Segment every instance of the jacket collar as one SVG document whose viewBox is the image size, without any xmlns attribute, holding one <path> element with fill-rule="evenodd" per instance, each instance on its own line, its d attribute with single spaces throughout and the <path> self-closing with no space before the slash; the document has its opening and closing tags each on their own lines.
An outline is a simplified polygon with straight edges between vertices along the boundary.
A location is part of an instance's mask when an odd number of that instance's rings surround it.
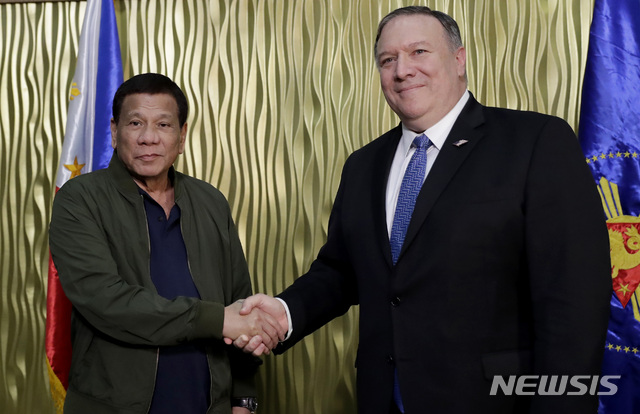
<svg viewBox="0 0 640 414">
<path fill-rule="evenodd" d="M 137 200 L 139 197 L 138 187 L 133 178 L 117 154 L 117 150 L 114 151 L 108 167 L 108 170 L 114 182 L 116 187 L 121 194 L 127 198 L 133 200 Z M 171 166 L 168 173 L 169 175 L 169 179 L 173 182 L 174 188 L 174 196 L 177 201 L 181 192 L 181 181 L 179 175 L 173 166 Z"/>
<path fill-rule="evenodd" d="M 391 252 L 387 227 L 386 212 L 385 205 L 387 184 L 392 163 L 396 149 L 400 141 L 402 134 L 402 127 L 400 123 L 399 125 L 389 131 L 379 138 L 384 142 L 375 155 L 372 184 L 374 193 L 374 201 L 373 205 L 375 221 L 374 219 L 375 230 L 378 240 L 381 240 L 382 253 L 391 267 Z"/>
<path fill-rule="evenodd" d="M 483 107 L 469 91 L 469 99 L 454 124 L 442 147 L 438 156 L 418 196 L 414 210 L 398 260 L 400 260 L 404 252 L 414 239 L 423 223 L 439 197 L 469 154 L 484 135 L 481 127 L 484 122 Z M 374 170 L 374 180 L 376 191 L 374 207 L 374 213 L 376 229 L 379 239 L 384 241 L 381 245 L 385 259 L 391 268 L 392 263 L 388 232 L 386 224 L 385 197 L 388 177 L 393 156 L 402 134 L 402 127 L 399 125 L 382 136 L 387 140 L 378 152 L 375 164 L 381 167 Z M 461 140 L 467 141 L 464 145 L 453 145 Z"/>
<path fill-rule="evenodd" d="M 456 121 L 443 146 L 418 196 L 414 210 L 407 232 L 399 259 L 415 237 L 423 223 L 438 199 L 460 167 L 484 135 L 484 131 L 481 127 L 484 123 L 483 106 L 471 95 L 463 110 Z M 462 140 L 466 141 L 464 145 L 455 145 Z"/>
</svg>

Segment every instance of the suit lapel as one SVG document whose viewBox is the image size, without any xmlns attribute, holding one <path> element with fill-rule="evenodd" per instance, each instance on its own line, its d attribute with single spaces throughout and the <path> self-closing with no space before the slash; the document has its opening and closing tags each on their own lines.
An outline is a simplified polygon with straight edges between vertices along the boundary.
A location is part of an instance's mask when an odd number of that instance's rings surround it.
<svg viewBox="0 0 640 414">
<path fill-rule="evenodd" d="M 456 121 L 419 193 L 403 245 L 400 257 L 416 236 L 421 226 L 439 197 L 464 161 L 473 150 L 484 134 L 478 127 L 484 122 L 481 105 L 471 96 L 468 102 Z M 459 146 L 453 145 L 460 140 L 466 140 L 469 142 Z"/>
<path fill-rule="evenodd" d="M 375 234 L 381 248 L 383 256 L 391 268 L 392 264 L 391 252 L 387 227 L 386 210 L 386 191 L 389 174 L 392 162 L 400 139 L 402 135 L 402 129 L 400 125 L 386 133 L 388 136 L 387 142 L 380 148 L 375 156 L 373 167 L 373 195 L 374 201 L 373 206 L 374 212 Z"/>
</svg>

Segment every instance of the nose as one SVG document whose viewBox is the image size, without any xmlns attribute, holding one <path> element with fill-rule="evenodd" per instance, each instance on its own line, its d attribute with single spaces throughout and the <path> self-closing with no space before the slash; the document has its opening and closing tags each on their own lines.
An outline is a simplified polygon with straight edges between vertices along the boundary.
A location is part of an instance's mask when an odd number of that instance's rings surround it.
<svg viewBox="0 0 640 414">
<path fill-rule="evenodd" d="M 156 128 L 152 125 L 146 125 L 141 131 L 137 141 L 139 145 L 153 145 L 158 143 L 160 139 L 159 137 L 159 133 Z"/>
<path fill-rule="evenodd" d="M 401 80 L 405 79 L 414 75 L 415 73 L 415 69 L 412 63 L 409 58 L 403 55 L 397 56 L 395 75 L 396 79 Z"/>
</svg>

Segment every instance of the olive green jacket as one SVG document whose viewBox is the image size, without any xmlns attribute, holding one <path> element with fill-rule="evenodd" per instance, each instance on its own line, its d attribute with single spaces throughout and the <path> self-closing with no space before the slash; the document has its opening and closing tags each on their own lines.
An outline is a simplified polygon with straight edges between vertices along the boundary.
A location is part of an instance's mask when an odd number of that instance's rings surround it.
<svg viewBox="0 0 640 414">
<path fill-rule="evenodd" d="M 206 345 L 211 379 L 211 405 L 207 413 L 230 413 L 230 397 L 256 396 L 253 379 L 259 360 L 225 345 L 222 339 L 224 306 L 251 294 L 251 283 L 242 248 L 225 197 L 210 184 L 176 172 L 172 167 L 169 173 L 175 187 L 175 202 L 181 210 L 181 229 L 186 247 L 190 271 L 201 298 L 184 297 L 168 300 L 158 295 L 150 275 L 150 250 L 147 221 L 143 200 L 135 183 L 115 152 L 108 168 L 73 178 L 60 189 L 55 197 L 50 228 L 50 249 L 64 292 L 73 304 L 72 323 L 72 361 L 69 387 L 64 409 L 68 413 L 145 413 L 149 410 L 154 389 L 159 347 L 200 340 Z"/>
</svg>

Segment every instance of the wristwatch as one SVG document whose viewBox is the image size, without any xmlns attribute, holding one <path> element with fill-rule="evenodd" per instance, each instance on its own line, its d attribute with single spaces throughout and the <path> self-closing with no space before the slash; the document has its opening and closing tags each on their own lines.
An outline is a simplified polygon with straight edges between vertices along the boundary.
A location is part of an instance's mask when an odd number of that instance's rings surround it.
<svg viewBox="0 0 640 414">
<path fill-rule="evenodd" d="M 239 407 L 246 408 L 252 413 L 250 414 L 255 414 L 258 406 L 257 398 L 253 397 L 243 397 L 239 398 L 232 398 L 231 403 L 232 407 Z"/>
</svg>

